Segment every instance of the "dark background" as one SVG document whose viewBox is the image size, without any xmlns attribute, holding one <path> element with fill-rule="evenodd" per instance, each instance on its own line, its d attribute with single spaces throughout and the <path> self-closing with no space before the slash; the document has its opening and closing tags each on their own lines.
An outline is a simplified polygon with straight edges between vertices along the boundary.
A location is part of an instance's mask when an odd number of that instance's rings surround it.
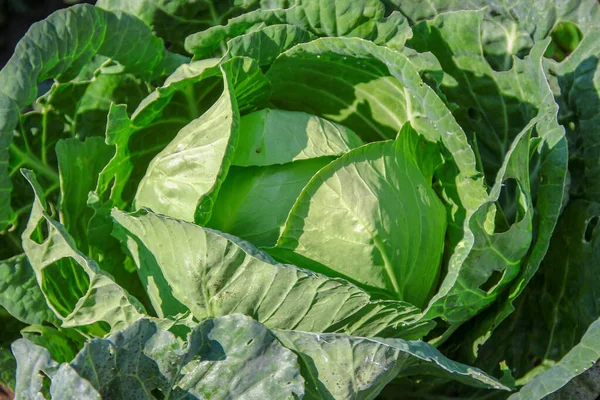
<svg viewBox="0 0 600 400">
<path fill-rule="evenodd" d="M 73 0 L 0 0 L 0 68 L 2 68 L 11 56 L 17 43 L 25 34 L 32 23 L 42 20 L 56 10 L 67 7 L 73 4 L 84 2 L 92 4 L 95 0 L 85 0 L 81 1 Z"/>
</svg>

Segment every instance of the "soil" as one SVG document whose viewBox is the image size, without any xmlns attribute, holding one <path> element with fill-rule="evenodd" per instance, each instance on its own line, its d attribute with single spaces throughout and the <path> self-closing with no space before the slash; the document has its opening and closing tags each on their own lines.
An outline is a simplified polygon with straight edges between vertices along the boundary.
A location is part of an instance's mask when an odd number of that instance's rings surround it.
<svg viewBox="0 0 600 400">
<path fill-rule="evenodd" d="M 12 390 L 2 384 L 0 384 L 0 400 L 13 400 L 14 398 L 14 394 Z"/>
</svg>

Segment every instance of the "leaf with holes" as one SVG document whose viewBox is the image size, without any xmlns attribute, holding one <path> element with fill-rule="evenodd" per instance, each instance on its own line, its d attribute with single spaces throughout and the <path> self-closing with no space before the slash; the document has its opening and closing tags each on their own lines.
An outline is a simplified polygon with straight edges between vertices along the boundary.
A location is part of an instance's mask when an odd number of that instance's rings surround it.
<svg viewBox="0 0 600 400">
<path fill-rule="evenodd" d="M 577 377 L 597 359 L 594 329 L 600 316 L 597 288 L 600 106 L 600 4 L 595 0 L 476 0 L 465 2 L 450 0 L 102 0 L 68 7 L 33 25 L 0 73 L 0 315 L 6 326 L 1 335 L 0 350 L 19 338 L 13 349 L 20 364 L 16 398 L 259 398 L 371 399 L 488 398 L 570 396 L 561 386 L 580 387 L 591 373 Z M 2 361 L 11 372 L 15 365 L 4 349 Z"/>
</svg>

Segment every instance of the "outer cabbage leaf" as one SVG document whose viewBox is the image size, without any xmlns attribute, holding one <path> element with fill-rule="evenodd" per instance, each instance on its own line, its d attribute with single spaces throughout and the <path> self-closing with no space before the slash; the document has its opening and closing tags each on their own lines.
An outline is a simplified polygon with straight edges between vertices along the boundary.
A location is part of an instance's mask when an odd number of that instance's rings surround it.
<svg viewBox="0 0 600 400">
<path fill-rule="evenodd" d="M 384 57 L 389 56 L 401 59 L 400 55 L 373 45 L 369 42 L 350 39 L 325 38 L 298 45 L 283 53 L 276 60 L 266 74 L 273 84 L 272 101 L 278 108 L 292 110 L 305 111 L 342 124 L 350 128 L 366 141 L 393 139 L 406 121 L 420 116 L 412 99 L 414 93 L 386 67 Z"/>
<path fill-rule="evenodd" d="M 19 339 L 24 338 L 35 344 L 43 347 L 50 352 L 53 359 L 59 362 L 71 361 L 75 356 L 80 348 L 84 345 L 86 338 L 81 334 L 72 329 L 59 329 L 45 325 L 31 325 L 21 330 Z"/>
<path fill-rule="evenodd" d="M 33 104 L 34 111 L 30 111 L 22 115 L 10 146 L 9 174 L 11 178 L 11 204 L 17 210 L 11 222 L 11 229 L 1 234 L 0 258 L 6 258 L 22 252 L 19 238 L 34 200 L 29 185 L 19 172 L 20 168 L 26 167 L 34 170 L 45 190 L 46 198 L 53 206 L 57 206 L 57 200 L 59 177 L 56 171 L 57 158 L 55 154 L 55 145 L 62 138 L 84 138 L 103 134 L 106 126 L 106 118 L 111 101 L 118 102 L 126 101 L 135 104 L 147 93 L 148 83 L 142 79 L 126 73 L 112 72 L 108 73 L 105 69 L 118 67 L 109 65 L 112 61 L 97 55 L 87 64 L 73 80 L 54 84 L 50 90 Z"/>
<path fill-rule="evenodd" d="M 303 375 L 307 377 L 305 399 L 315 400 L 352 399 L 374 399 L 387 383 L 396 377 L 404 377 L 419 373 L 427 374 L 431 376 L 443 376 L 466 385 L 482 388 L 508 390 L 504 385 L 477 369 L 451 361 L 430 345 L 420 341 L 407 341 L 399 339 L 366 338 L 337 334 L 315 334 L 303 332 L 272 330 L 273 334 L 288 348 L 297 353 Z"/>
<path fill-rule="evenodd" d="M 600 106 L 600 69 L 598 65 L 600 58 L 600 30 L 595 30 L 587 34 L 572 55 L 560 63 L 548 60 L 545 66 L 559 106 L 559 119 L 566 129 L 569 145 L 569 168 L 571 175 L 570 195 L 574 198 L 580 198 L 596 202 L 600 197 L 600 180 L 598 176 L 600 172 L 600 114 L 597 110 Z"/>
<path fill-rule="evenodd" d="M 594 400 L 600 392 L 600 362 L 597 362 L 595 365 L 588 369 L 583 373 L 575 377 L 559 390 L 546 397 L 547 400 Z"/>
<path fill-rule="evenodd" d="M 450 361 L 425 342 L 413 342 L 396 339 L 372 339 L 336 334 L 313 334 L 305 332 L 270 330 L 258 322 L 239 314 L 204 320 L 195 327 L 184 342 L 144 318 L 123 331 L 117 332 L 105 339 L 94 339 L 87 343 L 74 360 L 58 365 L 46 350 L 24 339 L 19 340 L 12 346 L 18 360 L 17 380 L 21 383 L 17 388 L 17 396 L 24 395 L 29 398 L 43 390 L 43 380 L 50 380 L 46 384 L 52 397 L 86 399 L 133 397 L 143 399 L 150 399 L 159 394 L 174 399 L 217 398 L 251 399 L 255 398 L 354 399 L 373 399 L 384 385 L 399 374 L 409 375 L 416 370 L 449 377 L 467 385 L 491 389 L 506 389 L 503 385 L 478 370 Z M 37 378 L 27 381 L 28 374 Z"/>
<path fill-rule="evenodd" d="M 24 254 L 0 262 L 0 305 L 4 308 L 14 317 L 27 324 L 40 324 L 44 322 L 58 322 L 58 320 L 52 311 L 47 306 L 45 298 L 38 284 L 33 270 Z"/>
<path fill-rule="evenodd" d="M 516 304 L 516 312 L 499 326 L 489 340 L 479 350 L 477 364 L 491 372 L 500 361 L 505 361 L 521 386 L 552 369 L 577 346 L 595 321 L 600 317 L 600 298 L 596 290 L 600 282 L 600 275 L 594 267 L 600 257 L 600 237 L 596 224 L 600 215 L 600 204 L 577 199 L 567 206 L 553 235 L 549 250 L 538 272 Z M 589 367 L 588 362 L 596 362 L 593 353 L 587 354 L 583 351 L 578 355 L 571 355 L 571 362 L 562 364 L 563 376 L 567 377 L 563 384 Z M 581 362 L 576 369 L 566 370 L 573 362 Z M 583 349 L 594 348 L 593 344 Z"/>
<path fill-rule="evenodd" d="M 99 0 L 95 6 L 112 11 L 123 11 L 136 16 L 147 24 L 157 35 L 170 43 L 177 50 L 182 49 L 184 40 L 187 35 L 203 30 L 213 25 L 221 23 L 219 19 L 213 20 L 217 15 L 211 15 L 212 1 L 200 1 L 178 0 L 174 1 L 154 0 Z"/>
<path fill-rule="evenodd" d="M 100 56 L 96 56 L 83 68 L 77 77 L 72 80 L 64 82 L 55 82 L 47 93 L 36 100 L 36 107 L 40 107 L 44 113 L 50 113 L 65 125 L 71 137 L 77 137 L 81 139 L 91 136 L 102 136 L 106 129 L 107 115 L 112 103 L 137 105 L 147 95 L 151 89 L 149 82 L 134 75 L 122 71 L 122 67 L 110 59 Z"/>
<path fill-rule="evenodd" d="M 112 65 L 110 60 L 100 56 L 96 56 L 86 64 L 77 77 L 70 81 L 60 83 L 56 82 L 47 93 L 38 99 L 32 106 L 34 110 L 21 115 L 10 149 L 9 172 L 12 187 L 11 196 L 11 205 L 17 210 L 10 224 L 12 228 L 0 236 L 6 246 L 0 245 L 0 258 L 5 258 L 22 252 L 19 238 L 34 200 L 29 185 L 19 172 L 19 168 L 27 167 L 35 171 L 44 189 L 48 202 L 56 207 L 59 181 L 56 171 L 57 158 L 55 154 L 55 145 L 62 138 L 84 138 L 103 134 L 105 130 L 107 115 L 111 102 L 129 102 L 136 105 L 148 90 L 149 84 L 143 79 L 118 71 L 108 72 L 107 68 L 119 69 L 119 65 Z"/>
<path fill-rule="evenodd" d="M 25 339 L 19 339 L 12 344 L 11 349 L 17 361 L 17 369 L 15 391 L 17 399 L 34 399 L 39 400 L 47 398 L 47 388 L 43 386 L 48 383 L 48 376 L 52 376 L 58 367 L 58 363 L 52 359 L 51 354 L 44 348 L 34 344 Z"/>
<path fill-rule="evenodd" d="M 481 49 L 481 12 L 463 11 L 440 15 L 430 22 L 422 22 L 410 45 L 420 51 L 431 51 L 438 58 L 442 71 L 430 71 L 438 78 L 431 82 L 446 100 L 457 105 L 453 112 L 460 124 L 474 136 L 472 140 L 480 155 L 479 162 L 486 172 L 487 180 L 494 182 L 487 204 L 479 209 L 471 227 L 479 243 L 461 270 L 457 286 L 450 291 L 448 298 L 434 296 L 435 302 L 429 311 L 429 316 L 440 314 L 451 321 L 470 319 L 483 308 L 493 303 L 509 283 L 512 287 L 506 299 L 499 301 L 483 318 L 476 328 L 468 333 L 472 344 L 463 346 L 476 354 L 478 344 L 483 343 L 496 326 L 514 310 L 512 303 L 521 293 L 536 271 L 545 254 L 561 208 L 565 185 L 567 153 L 564 131 L 556 121 L 557 109 L 542 68 L 542 57 L 548 41 L 536 44 L 524 60 L 515 59 L 510 71 L 496 72 L 487 63 Z"/>
<path fill-rule="evenodd" d="M 549 37 L 554 28 L 561 22 L 568 21 L 574 23 L 586 34 L 600 24 L 600 7 L 597 1 L 591 0 L 544 0 L 540 1 L 528 0 L 515 0 L 508 2 L 493 0 L 474 0 L 468 1 L 446 0 L 435 0 L 424 3 L 417 0 L 385 0 L 391 9 L 400 11 L 413 24 L 419 21 L 432 19 L 443 13 L 464 10 L 475 10 L 482 9 L 485 15 L 481 26 L 482 48 L 487 59 L 496 70 L 507 70 L 511 68 L 514 56 L 524 56 L 537 42 Z"/>
<path fill-rule="evenodd" d="M 518 393 L 511 396 L 510 400 L 530 399 L 535 400 L 549 398 L 553 398 L 547 396 L 559 390 L 573 378 L 594 365 L 600 358 L 600 319 L 594 322 L 589 328 L 581 340 L 581 342 L 571 349 L 557 364 L 538 376 L 522 388 Z"/>
<path fill-rule="evenodd" d="M 525 61 L 516 59 L 510 70 L 503 72 L 495 72 L 485 58 L 482 49 L 482 41 L 481 26 L 485 16 L 479 11 L 463 11 L 439 15 L 431 21 L 420 23 L 414 27 L 415 37 L 406 45 L 420 52 L 432 52 L 438 59 L 444 74 L 443 79 L 438 78 L 435 84 L 448 102 L 457 104 L 452 113 L 465 131 L 472 135 L 471 139 L 476 145 L 487 180 L 491 185 L 513 141 L 529 122 L 537 116 L 545 126 L 539 128 L 540 136 L 549 140 L 552 146 L 563 135 L 552 114 L 556 113 L 556 105 L 550 97 L 546 80 L 540 65 L 545 46 L 541 43 L 533 49 Z M 439 71 L 419 71 L 425 75 L 437 75 Z"/>
<path fill-rule="evenodd" d="M 413 323 L 419 310 L 407 303 L 396 301 L 375 301 L 365 292 L 344 280 L 331 278 L 289 265 L 280 264 L 250 244 L 234 237 L 189 223 L 145 211 L 129 214 L 114 209 L 112 216 L 118 224 L 114 234 L 125 244 L 136 262 L 140 276 L 159 316 L 172 315 L 189 310 L 199 320 L 239 312 L 253 317 L 270 328 L 299 330 L 313 332 L 341 332 L 358 335 L 415 338 L 421 337 L 432 328 L 431 323 Z"/>
<path fill-rule="evenodd" d="M 117 332 L 104 339 L 94 339 L 89 341 L 73 361 L 58 366 L 44 349 L 24 339 L 18 340 L 13 346 L 18 362 L 17 379 L 20 383 L 26 379 L 27 374 L 40 376 L 39 371 L 44 371 L 51 381 L 49 387 L 52 398 L 86 399 L 125 398 L 154 399 L 159 392 L 166 397 L 178 399 L 192 399 L 209 397 L 218 399 L 237 398 L 277 398 L 285 399 L 304 395 L 303 384 L 295 354 L 283 347 L 261 323 L 240 315 L 233 315 L 221 318 L 203 321 L 190 333 L 186 345 L 169 332 L 159 329 L 154 323 L 144 319 L 138 321 L 123 331 Z M 33 379 L 28 388 L 29 393 L 41 389 L 41 385 Z M 27 396 L 27 391 L 17 386 L 17 396 Z"/>
<path fill-rule="evenodd" d="M 28 225 L 23 234 L 23 246 L 36 278 L 48 305 L 61 321 L 63 327 L 86 326 L 97 334 L 103 334 L 105 327 L 98 322 L 102 321 L 116 330 L 128 325 L 140 318 L 145 311 L 140 303 L 114 282 L 111 276 L 99 269 L 96 263 L 76 249 L 73 238 L 68 234 L 62 225 L 52 219 L 46 211 L 46 204 L 33 174 L 25 169 L 23 173 L 33 187 L 36 197 Z"/>
<path fill-rule="evenodd" d="M 241 35 L 264 25 L 290 24 L 308 31 L 319 36 L 344 36 L 365 38 L 377 44 L 398 48 L 403 46 L 406 38 L 410 37 L 410 29 L 405 18 L 402 14 L 395 12 L 386 17 L 384 4 L 379 0 L 337 0 L 324 3 L 318 0 L 299 0 L 291 7 L 286 9 L 256 10 L 231 19 L 223 26 L 215 26 L 187 37 L 185 43 L 186 50 L 198 57 L 204 57 L 212 55 L 224 41 Z"/>
<path fill-rule="evenodd" d="M 523 301 L 518 302 L 515 316 L 508 319 L 486 345 L 481 350 L 482 363 L 492 364 L 500 357 L 499 352 L 503 352 L 502 358 L 506 358 L 521 384 L 529 382 L 525 387 L 523 396 L 538 394 L 545 395 L 557 390 L 569 380 L 589 367 L 589 360 L 594 360 L 593 352 L 582 352 L 574 350 L 588 347 L 592 328 L 597 324 L 599 300 L 595 289 L 598 276 L 595 266 L 598 258 L 598 235 L 595 225 L 600 214 L 597 202 L 598 180 L 593 171 L 597 169 L 597 157 L 595 149 L 599 133 L 595 121 L 598 117 L 597 108 L 600 96 L 597 61 L 600 53 L 597 43 L 598 30 L 588 33 L 575 51 L 561 63 L 547 61 L 548 75 L 560 107 L 559 120 L 565 125 L 570 149 L 569 169 L 571 173 L 570 200 L 560 219 L 552 240 L 549 252 L 538 274 L 529 286 Z M 589 373 L 578 376 L 565 388 L 547 397 L 550 399 L 596 397 L 599 388 L 589 381 L 594 382 L 594 371 Z M 524 323 L 515 321 L 517 315 L 530 315 L 543 316 Z M 516 353 L 512 351 L 516 346 L 529 350 L 525 352 Z M 543 332 L 545 340 L 538 342 L 536 332 Z M 587 340 L 586 345 L 578 343 L 583 334 Z M 501 348 L 494 348 L 494 344 L 501 344 Z M 591 348 L 597 348 L 598 344 L 592 343 Z"/>
<path fill-rule="evenodd" d="M 183 51 L 183 40 L 190 34 L 204 30 L 210 27 L 224 23 L 229 19 L 241 13 L 258 8 L 272 8 L 270 2 L 277 8 L 287 5 L 287 0 L 222 0 L 218 1 L 210 0 L 106 0 L 99 0 L 95 5 L 108 10 L 121 10 L 133 14 L 148 24 L 157 35 L 169 43 L 170 50 Z"/>
<path fill-rule="evenodd" d="M 269 26 L 249 32 L 245 34 L 237 36 L 228 41 L 227 46 L 227 52 L 224 56 L 225 59 L 237 56 L 244 56 L 252 58 L 261 66 L 270 65 L 278 55 L 299 43 L 308 42 L 315 39 L 316 36 L 305 30 L 293 25 L 279 24 Z"/>
<path fill-rule="evenodd" d="M 147 26 L 137 19 L 127 14 L 113 13 L 88 5 L 79 5 L 55 13 L 43 21 L 34 24 L 17 46 L 15 53 L 0 73 L 0 165 L 8 163 L 8 149 L 12 140 L 13 130 L 18 123 L 19 109 L 31 104 L 37 95 L 37 83 L 50 78 L 55 78 L 59 81 L 67 81 L 75 77 L 83 67 L 94 55 L 99 54 L 112 58 L 124 66 L 127 71 L 145 78 L 153 78 L 169 72 L 184 60 L 165 51 L 161 40 L 155 37 Z M 5 228 L 12 218 L 13 212 L 10 207 L 10 190 L 11 186 L 6 165 L 0 169 L 0 229 Z M 127 38 L 128 43 L 141 43 L 143 47 L 124 45 L 122 38 Z"/>
</svg>

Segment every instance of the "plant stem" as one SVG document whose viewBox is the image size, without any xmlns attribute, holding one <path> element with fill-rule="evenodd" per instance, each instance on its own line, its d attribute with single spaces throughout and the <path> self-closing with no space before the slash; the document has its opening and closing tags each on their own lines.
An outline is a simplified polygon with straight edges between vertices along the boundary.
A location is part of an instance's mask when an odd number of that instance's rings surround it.
<svg viewBox="0 0 600 400">
<path fill-rule="evenodd" d="M 10 146 L 10 151 L 12 155 L 20 160 L 26 165 L 32 168 L 35 172 L 48 178 L 57 183 L 59 182 L 59 176 L 57 172 L 52 168 L 44 163 L 38 158 L 34 155 L 28 152 L 22 150 L 12 143 Z"/>
<path fill-rule="evenodd" d="M 47 166 L 48 165 L 47 160 L 47 149 L 46 145 L 47 141 L 47 117 L 48 113 L 45 109 L 42 116 L 42 129 L 41 146 L 40 150 L 42 163 Z"/>
</svg>

